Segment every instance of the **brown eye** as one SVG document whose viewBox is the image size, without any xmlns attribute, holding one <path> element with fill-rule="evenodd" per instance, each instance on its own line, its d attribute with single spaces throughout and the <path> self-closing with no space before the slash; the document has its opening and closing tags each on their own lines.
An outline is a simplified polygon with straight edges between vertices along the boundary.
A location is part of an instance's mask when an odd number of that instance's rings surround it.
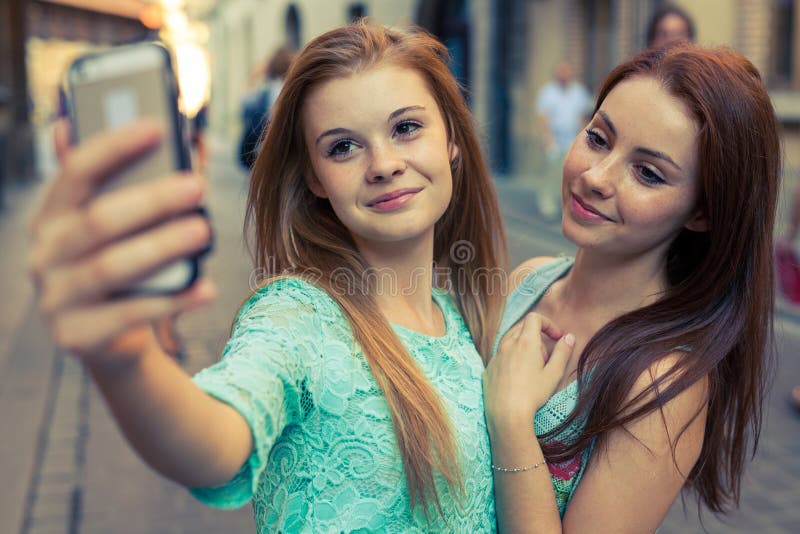
<svg viewBox="0 0 800 534">
<path fill-rule="evenodd" d="M 341 157 L 346 156 L 351 153 L 354 149 L 355 143 L 351 140 L 347 139 L 343 139 L 336 142 L 326 151 L 326 155 L 332 157 Z"/>
<path fill-rule="evenodd" d="M 666 182 L 659 174 L 649 167 L 645 165 L 641 165 L 637 167 L 637 171 L 642 181 L 649 185 L 657 185 Z"/>
<path fill-rule="evenodd" d="M 395 133 L 400 136 L 407 136 L 412 134 L 420 128 L 421 128 L 421 125 L 413 121 L 405 121 L 398 123 L 395 127 Z"/>
<path fill-rule="evenodd" d="M 590 129 L 586 131 L 586 138 L 587 142 L 591 147 L 596 148 L 607 148 L 608 144 L 604 137 L 597 132 Z"/>
</svg>

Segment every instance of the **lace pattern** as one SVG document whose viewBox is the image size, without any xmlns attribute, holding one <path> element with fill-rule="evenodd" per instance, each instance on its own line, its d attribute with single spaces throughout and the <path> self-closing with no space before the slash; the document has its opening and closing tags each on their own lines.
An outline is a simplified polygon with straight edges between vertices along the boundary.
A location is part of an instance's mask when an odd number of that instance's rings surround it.
<svg viewBox="0 0 800 534">
<path fill-rule="evenodd" d="M 242 308 L 220 362 L 198 373 L 193 380 L 209 393 L 236 408 L 248 422 L 254 437 L 253 453 L 237 475 L 222 487 L 191 489 L 194 496 L 206 504 L 222 508 L 238 507 L 252 499 L 258 532 L 380 531 L 393 532 L 488 532 L 496 529 L 489 445 L 483 412 L 481 377 L 484 368 L 465 324 L 447 295 L 435 291 L 433 297 L 444 313 L 447 330 L 443 337 L 429 337 L 395 325 L 395 331 L 440 394 L 453 423 L 460 454 L 465 491 L 463 497 L 452 494 L 440 476 L 436 481 L 444 517 L 431 509 L 428 522 L 421 507 L 411 510 L 405 477 L 388 406 L 339 306 L 321 289 L 298 279 L 283 279 L 257 291 Z"/>
</svg>

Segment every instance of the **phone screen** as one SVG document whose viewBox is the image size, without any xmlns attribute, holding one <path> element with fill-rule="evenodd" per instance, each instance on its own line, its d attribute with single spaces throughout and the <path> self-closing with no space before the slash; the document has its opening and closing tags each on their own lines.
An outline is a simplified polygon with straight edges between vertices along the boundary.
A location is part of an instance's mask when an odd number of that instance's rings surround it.
<svg viewBox="0 0 800 534">
<path fill-rule="evenodd" d="M 162 46 L 152 43 L 142 43 L 119 47 L 80 58 L 72 65 L 68 75 L 73 142 L 77 143 L 100 131 L 121 127 L 141 118 L 152 117 L 162 122 L 166 129 L 163 141 L 157 148 L 104 184 L 104 190 L 124 188 L 134 183 L 151 179 L 179 170 L 188 170 L 190 166 L 187 146 L 177 105 L 177 86 L 169 54 Z M 192 283 L 198 274 L 198 258 L 188 258 L 169 265 L 132 288 L 132 292 L 171 292 L 183 289 Z"/>
</svg>

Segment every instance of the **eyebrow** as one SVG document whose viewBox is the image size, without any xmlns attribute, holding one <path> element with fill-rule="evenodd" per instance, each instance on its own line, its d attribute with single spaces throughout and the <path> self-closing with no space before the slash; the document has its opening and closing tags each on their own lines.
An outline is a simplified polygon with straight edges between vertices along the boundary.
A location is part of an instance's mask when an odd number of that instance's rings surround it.
<svg viewBox="0 0 800 534">
<path fill-rule="evenodd" d="M 635 148 L 635 152 L 639 152 L 665 161 L 669 163 L 683 173 L 683 170 L 670 156 L 665 153 L 644 147 L 639 146 Z M 615 127 L 608 114 L 601 110 L 598 110 L 597 114 L 602 118 L 608 128 L 615 137 L 617 134 Z"/>
<path fill-rule="evenodd" d="M 412 106 L 409 106 L 398 109 L 391 113 L 387 119 L 387 122 L 391 122 L 394 119 L 410 111 L 424 111 L 426 108 L 420 105 L 416 105 Z M 338 135 L 348 135 L 352 133 L 350 130 L 343 128 L 334 128 L 323 132 L 316 138 L 315 144 L 319 144 L 324 137 Z"/>
<path fill-rule="evenodd" d="M 407 112 L 412 111 L 424 111 L 426 107 L 419 105 L 412 106 L 408 106 L 397 110 L 391 113 L 388 118 L 387 121 L 388 123 L 397 117 L 402 115 Z"/>
<path fill-rule="evenodd" d="M 324 137 L 330 136 L 341 135 L 348 135 L 352 132 L 344 128 L 336 128 L 327 130 L 320 134 L 314 143 L 318 145 Z"/>
</svg>

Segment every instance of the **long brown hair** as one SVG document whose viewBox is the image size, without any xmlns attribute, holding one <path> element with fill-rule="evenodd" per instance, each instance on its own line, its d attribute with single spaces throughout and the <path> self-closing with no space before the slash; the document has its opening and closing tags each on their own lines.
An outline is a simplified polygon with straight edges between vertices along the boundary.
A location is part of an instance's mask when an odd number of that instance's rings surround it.
<svg viewBox="0 0 800 534">
<path fill-rule="evenodd" d="M 665 50 L 648 50 L 612 70 L 600 89 L 595 111 L 618 83 L 633 77 L 653 77 L 684 103 L 698 125 L 698 179 L 701 189 L 698 207 L 706 217 L 709 231 L 700 233 L 682 230 L 667 252 L 668 289 L 659 301 L 615 319 L 595 334 L 581 354 L 578 367 L 580 394 L 577 408 L 563 425 L 542 437 L 547 458 L 557 462 L 572 457 L 609 432 L 656 410 L 703 377 L 708 379 L 707 416 L 704 439 L 699 458 L 688 476 L 687 484 L 713 512 L 723 512 L 738 502 L 749 431 L 755 453 L 761 426 L 772 335 L 773 299 L 772 235 L 781 167 L 781 151 L 777 121 L 771 102 L 755 66 L 737 53 L 724 49 L 705 49 L 682 44 Z M 625 402 L 636 379 L 662 357 L 679 349 L 684 355 L 672 369 L 634 399 Z M 582 431 L 565 445 L 552 439 L 575 421 L 586 422 Z M 653 399 L 633 409 L 651 394 Z"/>
<path fill-rule="evenodd" d="M 303 135 L 302 108 L 308 91 L 326 81 L 359 73 L 376 65 L 389 63 L 414 70 L 424 78 L 445 120 L 449 141 L 459 148 L 459 156 L 452 162 L 453 184 L 452 201 L 435 227 L 434 256 L 438 276 L 434 283 L 453 292 L 454 299 L 485 362 L 488 358 L 502 309 L 503 293 L 491 285 L 491 277 L 481 276 L 485 269 L 495 273 L 506 266 L 506 249 L 497 200 L 468 109 L 448 66 L 448 49 L 422 30 L 391 30 L 365 20 L 327 33 L 308 43 L 290 68 L 253 169 L 246 218 L 246 230 L 253 230 L 253 257 L 259 271 L 267 274 L 268 282 L 278 275 L 316 273 L 311 281 L 329 293 L 340 305 L 390 407 L 398 446 L 401 452 L 412 505 L 420 503 L 425 507 L 431 502 L 439 503 L 432 473 L 438 470 L 452 488 L 461 488 L 457 452 L 450 421 L 439 396 L 379 310 L 366 265 L 346 227 L 337 218 L 327 200 L 315 197 L 306 184 L 305 177 L 313 172 Z M 450 250 L 458 245 L 467 248 L 465 255 L 453 255 Z"/>
</svg>

